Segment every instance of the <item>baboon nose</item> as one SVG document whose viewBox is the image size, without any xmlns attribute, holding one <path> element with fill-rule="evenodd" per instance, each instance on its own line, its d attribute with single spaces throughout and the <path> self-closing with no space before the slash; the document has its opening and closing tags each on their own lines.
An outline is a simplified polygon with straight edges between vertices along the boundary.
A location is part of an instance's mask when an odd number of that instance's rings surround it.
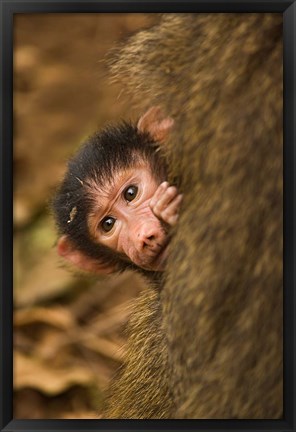
<svg viewBox="0 0 296 432">
<path fill-rule="evenodd" d="M 155 237 L 154 235 L 150 235 L 143 239 L 143 247 L 151 245 L 153 245 L 153 244 L 155 241 Z"/>
<path fill-rule="evenodd" d="M 138 228 L 137 237 L 137 248 L 142 251 L 147 248 L 148 249 L 153 249 L 157 248 L 159 244 L 162 244 L 164 240 L 165 234 L 162 230 L 160 224 L 145 222 L 142 226 Z"/>
<path fill-rule="evenodd" d="M 138 244 L 140 249 L 142 250 L 147 247 L 151 247 L 156 243 L 157 239 L 157 233 L 150 230 L 147 233 L 147 230 L 143 230 L 143 231 L 138 233 Z"/>
</svg>

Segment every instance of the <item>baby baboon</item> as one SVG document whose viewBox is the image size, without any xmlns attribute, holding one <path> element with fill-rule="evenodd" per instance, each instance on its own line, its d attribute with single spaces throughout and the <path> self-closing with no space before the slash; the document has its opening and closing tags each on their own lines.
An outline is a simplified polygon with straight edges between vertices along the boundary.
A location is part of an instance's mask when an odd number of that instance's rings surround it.
<svg viewBox="0 0 296 432">
<path fill-rule="evenodd" d="M 273 13 L 255 14 L 218 14 L 166 14 L 159 25 L 134 36 L 115 56 L 113 71 L 125 88 L 130 90 L 142 109 L 152 105 L 161 105 L 175 120 L 175 131 L 165 146 L 172 178 L 180 178 L 180 191 L 184 194 L 181 212 L 167 265 L 166 281 L 161 292 L 148 291 L 139 299 L 129 327 L 130 336 L 126 364 L 111 388 L 106 414 L 108 418 L 128 418 L 273 419 L 282 417 L 283 402 L 282 383 L 282 250 L 282 15 Z"/>
<path fill-rule="evenodd" d="M 159 273 L 164 270 L 169 248 L 170 228 L 176 224 L 182 197 L 175 186 L 171 186 L 166 182 L 167 166 L 165 159 L 161 153 L 161 142 L 165 141 L 173 125 L 173 119 L 164 116 L 159 107 L 151 107 L 139 120 L 137 124 L 123 123 L 107 127 L 91 136 L 69 162 L 67 171 L 52 203 L 55 217 L 60 234 L 57 246 L 58 253 L 78 268 L 98 274 L 122 271 L 128 268 L 140 271 L 153 280 L 159 279 Z"/>
</svg>

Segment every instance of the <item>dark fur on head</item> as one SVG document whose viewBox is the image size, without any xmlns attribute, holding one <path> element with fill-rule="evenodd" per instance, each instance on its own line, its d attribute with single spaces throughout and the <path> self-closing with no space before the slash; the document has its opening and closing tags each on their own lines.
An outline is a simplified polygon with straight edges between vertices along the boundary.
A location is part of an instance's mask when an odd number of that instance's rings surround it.
<svg viewBox="0 0 296 432">
<path fill-rule="evenodd" d="M 166 163 L 160 152 L 157 144 L 148 133 L 139 132 L 136 126 L 123 121 L 120 125 L 110 126 L 90 136 L 81 148 L 68 163 L 67 170 L 63 181 L 52 202 L 52 206 L 59 233 L 68 235 L 76 247 L 81 251 L 105 264 L 115 264 L 119 271 L 128 268 L 135 268 L 135 265 L 126 261 L 117 253 L 102 245 L 97 244 L 91 239 L 87 224 L 87 217 L 93 209 L 97 194 L 92 192 L 91 182 L 95 182 L 99 189 L 104 190 L 104 185 L 109 185 L 112 181 L 115 173 L 122 169 L 127 169 L 142 161 L 150 166 L 152 174 L 161 182 L 166 179 Z"/>
</svg>

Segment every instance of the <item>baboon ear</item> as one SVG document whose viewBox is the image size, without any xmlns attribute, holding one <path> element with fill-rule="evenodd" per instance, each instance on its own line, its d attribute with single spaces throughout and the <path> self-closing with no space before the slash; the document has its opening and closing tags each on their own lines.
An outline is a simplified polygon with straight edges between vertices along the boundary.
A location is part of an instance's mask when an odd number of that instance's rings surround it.
<svg viewBox="0 0 296 432">
<path fill-rule="evenodd" d="M 153 106 L 140 118 L 138 122 L 137 127 L 140 132 L 148 132 L 152 136 L 154 140 L 158 142 L 162 142 L 166 140 L 172 128 L 174 123 L 173 119 L 169 117 L 165 117 L 160 107 L 158 106 Z"/>
<path fill-rule="evenodd" d="M 114 272 L 115 268 L 110 265 L 105 266 L 94 259 L 89 257 L 85 254 L 77 249 L 70 240 L 67 235 L 64 235 L 59 238 L 57 246 L 57 250 L 58 254 L 64 258 L 69 262 L 77 267 L 81 270 L 95 274 L 101 275 L 102 274 L 109 274 Z"/>
</svg>

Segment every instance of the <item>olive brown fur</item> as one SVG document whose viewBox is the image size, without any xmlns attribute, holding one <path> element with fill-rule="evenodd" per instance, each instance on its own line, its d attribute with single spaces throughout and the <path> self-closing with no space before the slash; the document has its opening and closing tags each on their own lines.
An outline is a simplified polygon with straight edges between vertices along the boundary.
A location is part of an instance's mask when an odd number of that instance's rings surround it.
<svg viewBox="0 0 296 432">
<path fill-rule="evenodd" d="M 283 413 L 282 322 L 282 301 L 283 279 L 282 256 L 283 203 L 282 167 L 282 15 L 274 13 L 220 14 L 165 14 L 158 25 L 133 36 L 118 52 L 113 63 L 113 72 L 143 112 L 148 106 L 159 105 L 175 119 L 175 127 L 170 140 L 165 145 L 171 176 L 180 178 L 180 190 L 184 195 L 181 213 L 173 240 L 163 288 L 160 292 L 150 288 L 137 301 L 129 329 L 129 339 L 125 366 L 112 384 L 105 416 L 112 418 L 279 419 Z"/>
</svg>

